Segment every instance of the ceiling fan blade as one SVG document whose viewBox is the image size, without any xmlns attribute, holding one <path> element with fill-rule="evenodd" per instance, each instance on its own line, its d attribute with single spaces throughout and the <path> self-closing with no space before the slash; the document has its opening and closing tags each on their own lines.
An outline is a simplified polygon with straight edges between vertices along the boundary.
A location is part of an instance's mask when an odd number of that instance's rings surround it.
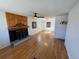
<svg viewBox="0 0 79 59">
<path fill-rule="evenodd" d="M 38 18 L 44 18 L 44 16 L 38 16 Z"/>
</svg>

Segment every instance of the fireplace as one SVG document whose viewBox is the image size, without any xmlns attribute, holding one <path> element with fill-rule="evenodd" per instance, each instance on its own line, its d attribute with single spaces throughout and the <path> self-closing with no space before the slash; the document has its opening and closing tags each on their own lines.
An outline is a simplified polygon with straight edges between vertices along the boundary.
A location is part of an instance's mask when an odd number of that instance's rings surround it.
<svg viewBox="0 0 79 59">
<path fill-rule="evenodd" d="M 13 42 L 17 40 L 22 40 L 22 39 L 27 37 L 28 35 L 28 27 L 25 27 L 27 26 L 21 23 L 19 23 L 17 24 L 10 29 L 9 29 L 10 41 L 11 42 Z"/>
<path fill-rule="evenodd" d="M 27 28 L 23 28 L 21 29 L 13 30 L 9 30 L 10 39 L 10 43 L 11 42 L 18 40 L 22 40 L 22 39 L 27 37 L 28 35 L 28 29 Z"/>
</svg>

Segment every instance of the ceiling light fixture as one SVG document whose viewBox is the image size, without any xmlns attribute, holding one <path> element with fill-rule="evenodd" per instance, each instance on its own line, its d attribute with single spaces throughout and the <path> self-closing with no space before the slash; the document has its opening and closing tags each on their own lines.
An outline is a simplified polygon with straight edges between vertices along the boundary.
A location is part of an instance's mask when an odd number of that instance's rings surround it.
<svg viewBox="0 0 79 59">
<path fill-rule="evenodd" d="M 44 18 L 44 16 L 38 16 L 38 13 L 34 13 L 33 20 L 37 20 L 39 18 Z"/>
<path fill-rule="evenodd" d="M 38 16 L 37 17 L 37 13 L 34 13 L 33 19 L 36 20 L 37 20 Z"/>
</svg>

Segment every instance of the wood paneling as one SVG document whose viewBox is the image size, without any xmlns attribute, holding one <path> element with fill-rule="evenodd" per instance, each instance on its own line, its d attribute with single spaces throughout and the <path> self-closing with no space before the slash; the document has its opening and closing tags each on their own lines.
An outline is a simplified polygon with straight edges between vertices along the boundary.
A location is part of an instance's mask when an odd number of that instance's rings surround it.
<svg viewBox="0 0 79 59">
<path fill-rule="evenodd" d="M 15 15 L 10 13 L 6 13 L 7 21 L 7 23 L 9 28 L 13 27 L 16 23 L 16 20 Z"/>
<path fill-rule="evenodd" d="M 55 39 L 54 38 L 52 34 L 53 33 L 41 32 L 40 33 L 33 36 L 31 40 L 26 41 L 23 43 L 15 47 L 8 47 L 1 50 L 0 51 L 0 59 L 35 59 L 33 58 L 40 59 L 68 59 L 67 53 L 64 45 L 64 41 L 63 40 L 59 40 Z"/>
<path fill-rule="evenodd" d="M 14 27 L 17 23 L 21 23 L 25 25 L 27 27 L 28 27 L 27 18 L 26 16 L 23 16 L 10 13 L 6 12 L 7 23 L 9 28 L 9 29 Z"/>
</svg>

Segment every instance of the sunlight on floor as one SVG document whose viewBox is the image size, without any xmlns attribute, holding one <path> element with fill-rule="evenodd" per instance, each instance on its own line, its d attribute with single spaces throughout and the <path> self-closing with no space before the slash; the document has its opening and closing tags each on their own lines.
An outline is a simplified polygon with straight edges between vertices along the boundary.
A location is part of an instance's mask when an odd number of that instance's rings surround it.
<svg viewBox="0 0 79 59">
<path fill-rule="evenodd" d="M 43 42 L 41 35 L 38 35 L 37 38 L 37 42 L 40 44 L 44 43 Z"/>
<path fill-rule="evenodd" d="M 51 33 L 51 31 L 47 30 L 46 29 L 45 33 Z"/>
<path fill-rule="evenodd" d="M 46 43 L 43 44 L 47 47 L 48 47 L 48 44 Z"/>
</svg>

